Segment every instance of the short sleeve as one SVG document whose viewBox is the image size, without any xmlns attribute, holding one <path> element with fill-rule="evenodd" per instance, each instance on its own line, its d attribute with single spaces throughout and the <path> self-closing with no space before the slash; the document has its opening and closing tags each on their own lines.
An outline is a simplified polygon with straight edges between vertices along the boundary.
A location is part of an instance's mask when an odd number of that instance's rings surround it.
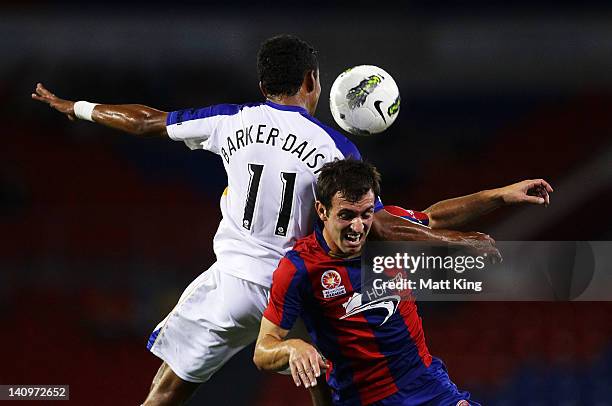
<svg viewBox="0 0 612 406">
<path fill-rule="evenodd" d="M 341 159 L 349 159 L 362 160 L 362 156 L 359 150 L 356 145 L 347 138 L 343 137 L 342 139 L 336 139 L 336 146 L 339 151 L 342 154 L 338 157 Z"/>
<path fill-rule="evenodd" d="M 286 330 L 290 330 L 299 316 L 302 308 L 302 300 L 301 291 L 305 276 L 305 272 L 301 271 L 286 257 L 280 261 L 278 268 L 273 272 L 273 280 L 268 305 L 263 314 L 264 317 L 274 324 Z"/>
<path fill-rule="evenodd" d="M 384 209 L 391 214 L 401 217 L 414 223 L 420 224 L 425 226 L 429 226 L 429 218 L 427 214 L 423 212 L 412 210 L 405 209 L 397 206 L 384 206 Z"/>
<path fill-rule="evenodd" d="M 229 104 L 222 104 L 201 108 L 196 108 L 174 111 L 168 114 L 166 125 L 167 131 L 170 138 L 177 141 L 183 141 L 191 149 L 205 149 L 219 154 L 216 140 L 219 128 L 224 120 L 229 116 L 234 115 L 239 113 L 241 105 Z"/>
<path fill-rule="evenodd" d="M 335 150 L 332 156 L 332 160 L 341 159 L 348 159 L 350 158 L 359 160 L 363 159 L 360 152 L 353 142 L 350 141 L 346 136 L 332 128 L 322 123 L 313 117 L 307 114 L 303 114 L 303 116 L 323 130 L 332 139 Z"/>
<path fill-rule="evenodd" d="M 323 126 L 326 131 L 330 136 L 334 142 L 336 149 L 336 154 L 334 155 L 334 159 L 351 159 L 362 160 L 362 156 L 359 150 L 356 145 L 345 136 L 329 127 Z"/>
</svg>

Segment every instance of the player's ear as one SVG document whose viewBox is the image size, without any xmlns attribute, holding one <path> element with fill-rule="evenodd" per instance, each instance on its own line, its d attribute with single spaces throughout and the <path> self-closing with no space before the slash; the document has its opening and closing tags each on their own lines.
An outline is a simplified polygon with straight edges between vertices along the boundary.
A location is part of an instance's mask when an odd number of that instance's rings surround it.
<svg viewBox="0 0 612 406">
<path fill-rule="evenodd" d="M 263 85 L 261 81 L 259 83 L 259 88 L 262 94 L 266 99 L 267 97 L 267 93 L 264 86 Z"/>
<path fill-rule="evenodd" d="M 305 89 L 307 93 L 312 93 L 316 88 L 316 71 L 312 70 L 309 70 L 305 75 L 304 80 L 302 85 Z"/>
<path fill-rule="evenodd" d="M 319 201 L 317 200 L 315 203 L 315 209 L 317 214 L 321 221 L 327 221 L 328 219 L 325 206 Z"/>
</svg>

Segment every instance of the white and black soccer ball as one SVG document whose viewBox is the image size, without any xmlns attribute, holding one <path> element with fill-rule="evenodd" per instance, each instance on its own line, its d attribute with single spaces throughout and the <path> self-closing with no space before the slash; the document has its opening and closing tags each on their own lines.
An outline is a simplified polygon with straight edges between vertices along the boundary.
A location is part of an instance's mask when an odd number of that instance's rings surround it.
<svg viewBox="0 0 612 406">
<path fill-rule="evenodd" d="M 390 75 L 381 68 L 370 65 L 361 65 L 345 70 L 333 83 L 330 93 L 330 108 L 335 121 L 344 130 L 357 135 L 368 135 L 380 133 L 385 130 L 394 122 L 398 115 L 400 106 L 400 98 L 398 86 Z"/>
</svg>

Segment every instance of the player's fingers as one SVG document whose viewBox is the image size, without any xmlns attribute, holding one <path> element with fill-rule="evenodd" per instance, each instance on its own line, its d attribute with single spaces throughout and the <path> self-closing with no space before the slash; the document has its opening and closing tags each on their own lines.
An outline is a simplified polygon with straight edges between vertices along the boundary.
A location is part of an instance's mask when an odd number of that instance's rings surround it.
<svg viewBox="0 0 612 406">
<path fill-rule="evenodd" d="M 500 252 L 495 248 L 493 248 L 488 254 L 489 260 L 491 264 L 495 264 L 500 263 L 504 260 L 503 259 Z"/>
<path fill-rule="evenodd" d="M 473 237 L 473 238 L 481 240 L 486 240 L 488 236 L 487 234 L 480 232 L 475 231 L 470 233 L 471 234 L 470 237 L 474 236 Z"/>
<path fill-rule="evenodd" d="M 35 94 L 38 100 L 44 101 L 48 103 L 52 101 L 52 97 L 44 93 L 40 92 L 37 90 Z"/>
<path fill-rule="evenodd" d="M 305 388 L 316 385 L 316 379 L 314 375 L 313 369 L 311 367 L 309 359 L 302 360 L 303 374 L 299 376 L 302 378 L 302 382 L 304 383 Z"/>
<path fill-rule="evenodd" d="M 52 96 L 53 94 L 46 89 L 43 85 L 42 83 L 37 83 L 36 90 L 36 91 L 38 94 Z"/>
<path fill-rule="evenodd" d="M 298 375 L 300 380 L 300 384 L 302 384 L 305 388 L 309 388 L 310 386 L 310 381 L 308 377 L 306 375 L 306 371 L 305 373 L 304 367 L 300 367 L 300 368 L 298 371 Z"/>
<path fill-rule="evenodd" d="M 48 91 L 47 89 L 43 88 L 39 88 L 37 87 L 36 91 L 38 95 L 48 100 L 56 100 L 57 98 L 54 94 Z"/>
<path fill-rule="evenodd" d="M 532 188 L 533 187 L 539 187 L 543 188 L 548 192 L 553 192 L 553 188 L 552 187 L 548 182 L 543 179 L 536 179 L 531 181 L 530 180 Z"/>
<path fill-rule="evenodd" d="M 546 190 L 543 185 L 536 185 L 536 186 L 530 189 L 527 195 L 530 196 L 540 197 L 540 198 L 544 199 L 544 205 L 547 206 L 549 201 L 548 198 L 548 194 Z"/>
<path fill-rule="evenodd" d="M 320 371 L 325 371 L 328 367 L 327 363 L 323 357 L 319 355 L 318 359 L 318 363 L 320 368 Z"/>
<path fill-rule="evenodd" d="M 291 374 L 295 384 L 299 387 L 300 385 L 299 371 L 296 365 L 294 364 L 290 364 L 290 368 Z"/>
<path fill-rule="evenodd" d="M 305 370 L 305 368 L 301 360 L 296 360 L 295 363 L 295 368 L 298 380 L 297 386 L 299 386 L 303 384 L 306 388 L 310 385 L 306 377 Z"/>
<path fill-rule="evenodd" d="M 35 92 L 39 95 L 43 95 L 47 92 L 45 88 L 41 85 L 43 84 L 38 83 L 35 89 Z"/>
<path fill-rule="evenodd" d="M 545 200 L 545 206 L 548 206 L 550 202 L 550 198 L 547 190 L 543 187 L 539 188 L 540 196 L 541 197 Z"/>
<path fill-rule="evenodd" d="M 544 187 L 548 193 L 552 193 L 554 191 L 552 187 L 549 183 L 542 179 L 541 182 Z"/>
<path fill-rule="evenodd" d="M 528 181 L 527 186 L 528 184 L 528 189 L 536 188 L 540 188 L 545 189 L 548 193 L 552 193 L 554 190 L 550 184 L 546 181 L 543 179 L 536 179 Z"/>
<path fill-rule="evenodd" d="M 495 242 L 495 240 L 489 235 L 485 233 L 477 232 L 477 235 L 478 233 L 481 240 L 490 242 L 492 244 L 496 243 Z"/>
<path fill-rule="evenodd" d="M 310 362 L 314 371 L 316 379 L 317 378 L 321 376 L 322 369 L 324 371 L 327 366 L 323 360 L 323 358 L 319 352 L 317 352 L 314 357 L 314 359 L 310 360 Z"/>
<path fill-rule="evenodd" d="M 538 205 L 545 204 L 545 202 L 546 202 L 544 198 L 537 196 L 532 196 L 528 195 L 524 197 L 524 201 L 525 203 L 538 204 Z"/>
<path fill-rule="evenodd" d="M 32 99 L 34 99 L 42 102 L 49 103 L 49 100 L 34 93 L 31 94 Z"/>
<path fill-rule="evenodd" d="M 316 378 L 320 376 L 320 372 L 319 363 L 318 361 L 320 357 L 318 353 L 317 353 L 310 357 L 310 366 L 313 371 L 315 378 L 315 385 L 316 383 Z"/>
</svg>

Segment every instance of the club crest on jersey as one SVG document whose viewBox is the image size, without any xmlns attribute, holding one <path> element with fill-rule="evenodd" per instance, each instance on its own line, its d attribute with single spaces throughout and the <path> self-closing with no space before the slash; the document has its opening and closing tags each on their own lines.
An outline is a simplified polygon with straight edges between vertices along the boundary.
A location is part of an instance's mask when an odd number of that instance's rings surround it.
<svg viewBox="0 0 612 406">
<path fill-rule="evenodd" d="M 341 276 L 337 271 L 333 270 L 325 271 L 321 277 L 321 283 L 324 289 L 322 293 L 324 298 L 330 298 L 342 295 L 346 293 L 345 285 L 341 285 Z"/>
</svg>

